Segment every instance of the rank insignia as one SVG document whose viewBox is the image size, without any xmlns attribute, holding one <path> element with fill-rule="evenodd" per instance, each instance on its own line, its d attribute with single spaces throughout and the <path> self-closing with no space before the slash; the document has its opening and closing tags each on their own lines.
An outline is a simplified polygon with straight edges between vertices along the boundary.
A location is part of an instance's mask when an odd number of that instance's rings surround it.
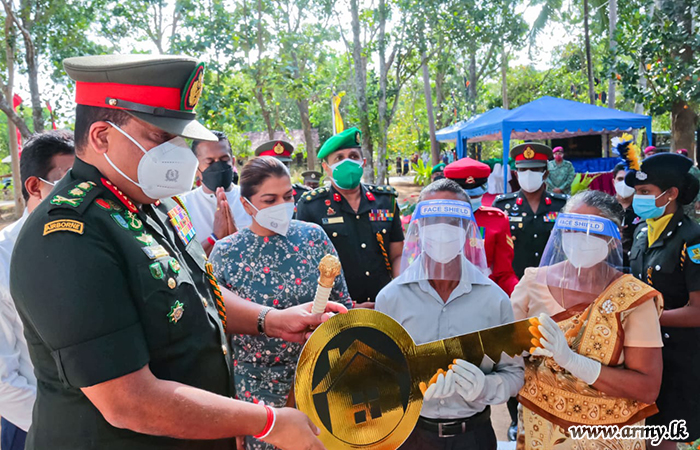
<svg viewBox="0 0 700 450">
<path fill-rule="evenodd" d="M 336 213 L 336 212 L 333 208 L 329 207 L 328 207 L 327 211 L 327 215 L 335 215 Z"/>
<path fill-rule="evenodd" d="M 118 224 L 123 228 L 128 230 L 129 226 L 126 220 L 121 214 L 117 213 L 114 213 L 110 215 L 115 221 Z"/>
<path fill-rule="evenodd" d="M 203 89 L 204 63 L 200 63 L 195 68 L 189 79 L 185 85 L 181 99 L 181 110 L 188 111 L 194 110 L 201 96 Z"/>
<path fill-rule="evenodd" d="M 164 272 L 162 267 L 160 263 L 156 262 L 150 265 L 149 264 L 149 268 L 150 272 L 154 279 L 162 279 L 164 276 Z"/>
<path fill-rule="evenodd" d="M 184 313 L 184 304 L 176 300 L 174 304 L 171 307 L 171 309 L 167 316 L 171 324 L 172 323 L 177 323 L 182 317 Z"/>
<path fill-rule="evenodd" d="M 111 210 L 112 208 L 112 207 L 106 200 L 102 199 L 97 199 L 95 202 L 98 206 L 106 210 Z"/>
<path fill-rule="evenodd" d="M 341 202 L 341 197 L 339 193 L 334 193 L 333 196 L 334 201 L 337 202 Z"/>
<path fill-rule="evenodd" d="M 126 211 L 126 218 L 129 228 L 134 231 L 139 231 L 143 228 L 143 224 L 141 220 L 138 216 L 138 215 L 130 211 Z"/>
<path fill-rule="evenodd" d="M 130 212 L 134 213 L 138 212 L 138 210 L 131 200 L 126 197 L 124 193 L 120 190 L 112 183 L 108 180 L 104 178 L 101 178 L 103 185 L 115 195 L 127 208 Z"/>
<path fill-rule="evenodd" d="M 370 201 L 375 201 L 375 197 L 374 196 L 371 192 L 367 191 L 366 194 L 366 198 Z"/>
<path fill-rule="evenodd" d="M 377 209 L 370 211 L 369 216 L 370 221 L 393 221 L 393 213 L 386 209 Z"/>
<path fill-rule="evenodd" d="M 700 264 L 700 244 L 699 244 L 687 248 L 687 252 L 689 257 L 693 263 L 698 264 Z"/>
<path fill-rule="evenodd" d="M 177 274 L 180 272 L 181 268 L 181 267 L 178 261 L 174 258 L 169 261 L 169 265 L 172 271 Z"/>
<path fill-rule="evenodd" d="M 146 246 L 150 246 L 154 241 L 154 240 L 153 236 L 145 232 L 144 232 L 140 235 L 135 237 L 138 241 L 146 245 Z"/>
<path fill-rule="evenodd" d="M 186 247 L 195 235 L 195 230 L 191 222 L 189 217 L 183 208 L 178 204 L 167 213 L 170 219 L 170 221 L 178 236 Z"/>
<path fill-rule="evenodd" d="M 170 256 L 165 248 L 161 245 L 157 245 L 155 246 L 150 246 L 142 247 L 142 251 L 147 255 L 149 259 L 154 260 L 164 257 Z"/>
<path fill-rule="evenodd" d="M 86 193 L 82 190 L 76 187 L 72 189 L 67 193 L 75 197 L 84 197 Z"/>
<path fill-rule="evenodd" d="M 44 227 L 43 235 L 45 236 L 54 232 L 61 231 L 67 231 L 72 232 L 78 234 L 83 234 L 84 230 L 84 223 L 74 220 L 62 219 L 46 223 Z"/>
<path fill-rule="evenodd" d="M 60 205 L 67 204 L 74 207 L 78 207 L 82 202 L 84 198 L 67 198 L 59 195 L 55 195 L 51 200 L 50 203 L 56 205 Z"/>
<path fill-rule="evenodd" d="M 331 206 L 331 201 L 328 199 L 325 200 L 325 205 L 327 206 Z"/>
<path fill-rule="evenodd" d="M 87 182 L 82 182 L 75 186 L 78 188 L 84 191 L 84 192 L 88 192 L 96 185 L 94 182 L 90 181 L 85 181 Z"/>
</svg>

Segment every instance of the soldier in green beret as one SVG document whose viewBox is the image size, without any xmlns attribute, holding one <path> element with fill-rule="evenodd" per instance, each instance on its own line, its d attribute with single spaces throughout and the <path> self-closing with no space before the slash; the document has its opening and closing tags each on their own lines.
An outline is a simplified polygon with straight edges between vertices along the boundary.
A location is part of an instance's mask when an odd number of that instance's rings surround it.
<svg viewBox="0 0 700 450">
<path fill-rule="evenodd" d="M 18 237 L 11 264 L 11 292 L 23 324 L 38 383 L 37 398 L 26 448 L 61 450 L 185 449 L 234 450 L 234 436 L 251 435 L 283 449 L 322 449 L 315 427 L 301 411 L 234 401 L 232 364 L 226 334 L 263 334 L 301 343 L 310 327 L 318 326 L 328 314 L 311 315 L 311 304 L 279 310 L 246 301 L 218 285 L 185 208 L 171 197 L 190 189 L 199 163 L 182 137 L 213 142 L 218 139 L 195 119 L 194 110 L 203 88 L 203 65 L 191 58 L 175 56 L 115 55 L 71 58 L 63 62 L 67 72 L 76 82 L 75 162 L 72 168 L 56 185 L 50 195 L 29 216 Z M 345 308 L 334 303 L 329 310 L 344 312 Z"/>
<path fill-rule="evenodd" d="M 339 255 L 351 298 L 361 307 L 373 307 L 376 294 L 399 273 L 404 238 L 397 201 L 397 191 L 390 186 L 378 186 L 361 183 L 365 161 L 361 151 L 361 132 L 356 128 L 351 128 L 328 139 L 321 148 L 317 155 L 332 186 L 318 188 L 303 196 L 297 207 L 297 219 L 320 224 L 330 237 Z"/>
</svg>

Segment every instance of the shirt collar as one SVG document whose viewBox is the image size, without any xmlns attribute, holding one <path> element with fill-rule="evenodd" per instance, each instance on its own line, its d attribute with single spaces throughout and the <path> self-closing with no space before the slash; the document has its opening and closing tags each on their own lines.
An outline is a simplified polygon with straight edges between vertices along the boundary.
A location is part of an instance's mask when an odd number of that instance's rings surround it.
<svg viewBox="0 0 700 450">
<path fill-rule="evenodd" d="M 462 261 L 462 272 L 467 276 L 462 276 L 459 282 L 458 287 L 466 288 L 466 292 L 470 291 L 472 285 L 487 285 L 491 284 L 491 280 L 485 275 L 474 265 L 461 255 Z M 422 261 L 423 255 L 419 255 L 417 259 L 396 279 L 396 284 L 401 284 L 418 283 L 422 281 L 428 282 L 427 277 L 422 273 Z"/>
</svg>

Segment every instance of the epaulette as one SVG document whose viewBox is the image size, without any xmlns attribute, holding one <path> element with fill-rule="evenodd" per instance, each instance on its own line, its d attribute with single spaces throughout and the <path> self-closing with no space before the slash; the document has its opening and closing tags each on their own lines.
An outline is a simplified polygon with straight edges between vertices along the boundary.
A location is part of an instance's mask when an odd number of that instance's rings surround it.
<svg viewBox="0 0 700 450">
<path fill-rule="evenodd" d="M 504 211 L 498 208 L 492 207 L 482 206 L 478 209 L 485 211 L 488 215 L 494 215 L 501 216 L 505 218 L 507 218 L 507 216 Z"/>
<path fill-rule="evenodd" d="M 556 193 L 548 193 L 552 198 L 560 200 L 567 201 L 570 196 L 566 194 Z"/>
<path fill-rule="evenodd" d="M 372 185 L 368 184 L 364 186 L 366 186 L 368 190 L 374 193 L 381 194 L 393 195 L 398 197 L 398 193 L 393 186 L 385 185 Z"/>
<path fill-rule="evenodd" d="M 320 187 L 305 193 L 302 195 L 301 200 L 307 202 L 315 200 L 315 199 L 324 198 L 326 194 L 330 192 L 330 188 L 326 187 Z"/>
<path fill-rule="evenodd" d="M 91 181 L 82 181 L 68 184 L 61 189 L 46 200 L 50 203 L 49 210 L 49 215 L 54 211 L 63 211 L 67 210 L 74 211 L 79 215 L 83 215 L 89 206 L 94 203 L 96 198 L 105 191 L 103 187 Z"/>
<path fill-rule="evenodd" d="M 494 203 L 498 201 L 502 201 L 509 200 L 516 198 L 518 194 L 517 192 L 513 192 L 513 193 L 500 194 L 494 199 Z"/>
<path fill-rule="evenodd" d="M 305 185 L 297 183 L 293 183 L 292 185 L 293 189 L 303 192 L 307 192 L 312 191 L 310 190 L 312 189 Z"/>
</svg>

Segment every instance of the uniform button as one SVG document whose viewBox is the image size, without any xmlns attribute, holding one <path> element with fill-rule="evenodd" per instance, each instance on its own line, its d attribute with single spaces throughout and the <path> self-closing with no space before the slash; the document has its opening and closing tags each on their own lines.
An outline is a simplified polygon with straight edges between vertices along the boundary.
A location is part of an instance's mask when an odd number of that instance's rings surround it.
<svg viewBox="0 0 700 450">
<path fill-rule="evenodd" d="M 370 276 L 370 272 L 368 270 L 366 273 L 366 276 Z"/>
<path fill-rule="evenodd" d="M 371 301 L 371 300 L 368 296 L 367 301 Z"/>
<path fill-rule="evenodd" d="M 672 231 L 670 231 L 667 233 L 667 237 L 668 235 L 669 237 L 672 235 Z"/>
<path fill-rule="evenodd" d="M 366 248 L 366 244 L 364 243 L 362 243 L 361 246 L 361 248 L 364 248 L 362 249 Z"/>
<path fill-rule="evenodd" d="M 172 289 L 174 289 L 177 285 L 177 283 L 174 278 L 169 278 L 167 283 L 169 288 Z"/>
<path fill-rule="evenodd" d="M 667 338 L 671 338 L 670 337 L 668 333 L 664 333 L 664 338 L 669 339 Z"/>
<path fill-rule="evenodd" d="M 226 345 L 224 345 L 226 344 L 222 345 L 222 351 L 223 355 L 227 355 L 228 351 Z"/>
<path fill-rule="evenodd" d="M 655 268 L 656 271 L 660 271 L 661 270 L 661 266 L 660 265 L 656 265 Z"/>
<path fill-rule="evenodd" d="M 206 299 L 202 298 L 202 303 L 205 308 L 209 307 L 208 306 L 208 303 Z"/>
<path fill-rule="evenodd" d="M 515 226 L 511 226 L 511 230 L 514 230 L 515 228 Z"/>
<path fill-rule="evenodd" d="M 360 218 L 360 216 L 358 215 L 356 215 L 356 219 L 359 220 Z"/>
<path fill-rule="evenodd" d="M 337 237 L 338 235 L 338 233 L 337 232 L 333 232 L 333 237 Z"/>
<path fill-rule="evenodd" d="M 537 219 L 538 216 L 536 215 L 534 215 L 534 219 Z"/>
<path fill-rule="evenodd" d="M 535 255 L 537 257 L 539 257 L 539 253 L 536 252 Z"/>
<path fill-rule="evenodd" d="M 445 403 L 446 402 L 442 399 L 439 401 L 440 405 L 444 405 Z"/>
<path fill-rule="evenodd" d="M 537 238 L 538 237 L 536 233 L 535 235 L 534 233 L 533 238 Z"/>
<path fill-rule="evenodd" d="M 382 229 L 382 233 L 385 234 L 386 234 L 386 229 Z"/>
</svg>

